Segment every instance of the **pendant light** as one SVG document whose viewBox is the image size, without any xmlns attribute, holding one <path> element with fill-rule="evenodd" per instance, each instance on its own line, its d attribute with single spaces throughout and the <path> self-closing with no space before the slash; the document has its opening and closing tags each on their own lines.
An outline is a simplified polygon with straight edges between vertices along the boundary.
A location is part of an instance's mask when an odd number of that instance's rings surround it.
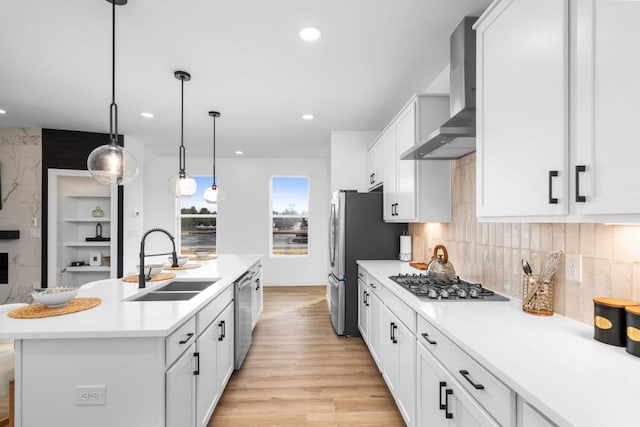
<svg viewBox="0 0 640 427">
<path fill-rule="evenodd" d="M 91 152 L 87 160 L 87 168 L 95 180 L 102 184 L 108 185 L 113 184 L 122 185 L 128 183 L 137 175 L 138 171 L 135 159 L 132 154 L 117 143 L 118 135 L 118 112 L 117 105 L 115 101 L 115 13 L 116 5 L 125 5 L 128 0 L 106 0 L 112 4 L 112 101 L 110 105 L 110 124 L 109 133 L 110 143 L 98 147 Z"/>
<path fill-rule="evenodd" d="M 179 172 L 169 180 L 169 190 L 173 193 L 175 197 L 189 197 L 195 194 L 197 188 L 197 184 L 194 178 L 185 172 L 185 158 L 184 135 L 184 82 L 190 80 L 191 78 L 190 74 L 184 71 L 175 71 L 174 76 L 181 81 L 181 142 L 179 150 Z"/>
<path fill-rule="evenodd" d="M 220 117 L 220 113 L 216 111 L 210 111 L 209 116 L 213 117 L 213 166 L 212 181 L 212 185 L 205 190 L 204 194 L 204 198 L 206 202 L 213 203 L 217 203 L 222 200 L 223 196 L 220 189 L 216 183 L 216 171 L 215 167 L 216 153 L 216 128 L 215 126 L 216 118 Z"/>
</svg>

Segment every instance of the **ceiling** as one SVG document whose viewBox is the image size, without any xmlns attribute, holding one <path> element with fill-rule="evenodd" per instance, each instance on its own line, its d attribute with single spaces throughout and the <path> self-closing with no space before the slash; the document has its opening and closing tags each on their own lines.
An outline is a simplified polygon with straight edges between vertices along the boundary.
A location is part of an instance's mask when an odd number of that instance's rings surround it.
<svg viewBox="0 0 640 427">
<path fill-rule="evenodd" d="M 214 108 L 222 113 L 216 124 L 217 156 L 227 157 L 242 149 L 247 157 L 327 157 L 331 131 L 381 130 L 413 93 L 424 91 L 448 64 L 449 35 L 465 15 L 479 15 L 491 0 L 132 0 L 116 9 L 116 100 L 119 111 L 119 131 L 143 144 L 150 154 L 177 156 L 180 139 L 180 81 L 174 78 L 174 70 L 188 70 L 193 79 L 185 84 L 185 142 L 187 156 L 211 156 L 212 120 L 206 113 Z M 22 0 L 0 2 L 0 101 L 0 108 L 8 112 L 0 117 L 0 126 L 14 126 L 108 132 L 111 91 L 111 4 L 104 0 Z M 301 26 L 314 25 L 322 30 L 322 38 L 314 43 L 303 42 L 298 35 Z M 139 115 L 146 110 L 156 116 L 148 120 Z M 300 117 L 309 112 L 316 118 L 307 122 Z"/>
</svg>

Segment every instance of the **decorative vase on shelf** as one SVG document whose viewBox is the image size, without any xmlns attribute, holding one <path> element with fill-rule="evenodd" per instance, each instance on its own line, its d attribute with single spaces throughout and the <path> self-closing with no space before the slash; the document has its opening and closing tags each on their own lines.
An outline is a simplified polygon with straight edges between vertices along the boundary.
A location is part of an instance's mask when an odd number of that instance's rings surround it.
<svg viewBox="0 0 640 427">
<path fill-rule="evenodd" d="M 97 206 L 92 212 L 92 217 L 99 218 L 104 217 L 104 212 L 101 207 Z"/>
</svg>

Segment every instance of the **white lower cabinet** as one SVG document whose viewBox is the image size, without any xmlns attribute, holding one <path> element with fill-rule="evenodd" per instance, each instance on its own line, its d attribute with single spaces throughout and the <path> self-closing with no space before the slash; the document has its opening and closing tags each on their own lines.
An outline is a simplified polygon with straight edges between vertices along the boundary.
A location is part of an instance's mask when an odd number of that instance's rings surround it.
<svg viewBox="0 0 640 427">
<path fill-rule="evenodd" d="M 370 322 L 370 312 L 368 300 L 369 293 L 370 295 L 369 289 L 363 281 L 359 279 L 358 282 L 358 327 L 365 343 L 369 344 L 369 337 L 368 333 Z"/>
<path fill-rule="evenodd" d="M 196 390 L 197 402 L 196 406 L 197 416 L 197 426 L 206 427 L 215 407 L 234 368 L 233 349 L 233 304 L 229 303 L 222 313 L 215 319 L 197 339 L 196 366 L 194 373 L 196 380 Z"/>
<path fill-rule="evenodd" d="M 517 423 L 518 427 L 552 427 L 557 425 L 549 420 L 536 409 L 523 399 L 518 396 L 517 405 L 518 420 Z"/>
<path fill-rule="evenodd" d="M 450 426 L 463 427 L 499 427 L 498 423 L 476 402 L 442 366 L 428 350 L 419 342 L 417 348 L 417 365 L 416 426 L 441 427 Z"/>
<path fill-rule="evenodd" d="M 166 427 L 173 427 L 196 426 L 196 378 L 194 374 L 196 366 L 195 346 L 193 343 L 166 373 Z"/>
<path fill-rule="evenodd" d="M 384 308 L 384 322 L 383 335 L 386 327 L 387 335 L 384 340 L 383 376 L 407 425 L 413 427 L 415 420 L 415 369 L 416 341 L 412 331 L 403 324 L 389 309 Z"/>
<path fill-rule="evenodd" d="M 368 295 L 369 312 L 368 343 L 370 352 L 380 371 L 382 372 L 383 368 L 384 336 L 383 328 L 384 326 L 384 306 L 380 298 L 373 292 Z"/>
<path fill-rule="evenodd" d="M 229 288 L 211 302 L 196 315 L 168 337 L 166 343 L 167 364 L 172 366 L 166 371 L 166 427 L 206 427 L 234 369 L 234 316 L 233 289 Z M 173 355 L 183 352 L 172 365 Z"/>
</svg>

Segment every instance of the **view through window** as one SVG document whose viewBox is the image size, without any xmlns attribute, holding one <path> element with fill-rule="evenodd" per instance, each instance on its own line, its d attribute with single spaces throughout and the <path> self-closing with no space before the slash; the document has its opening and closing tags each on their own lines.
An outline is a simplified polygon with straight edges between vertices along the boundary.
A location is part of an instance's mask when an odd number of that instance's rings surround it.
<svg viewBox="0 0 640 427">
<path fill-rule="evenodd" d="M 197 192 L 191 197 L 179 199 L 180 219 L 180 252 L 183 254 L 193 254 L 195 250 L 206 250 L 212 254 L 216 254 L 216 237 L 217 215 L 218 205 L 206 202 L 204 198 L 204 191 L 211 186 L 211 177 L 202 177 L 194 177 L 197 183 Z"/>
<path fill-rule="evenodd" d="M 308 255 L 309 251 L 308 240 L 309 216 L 309 177 L 290 177 L 281 176 L 272 178 L 271 189 L 272 232 L 271 249 L 271 255 L 295 256 Z"/>
</svg>

